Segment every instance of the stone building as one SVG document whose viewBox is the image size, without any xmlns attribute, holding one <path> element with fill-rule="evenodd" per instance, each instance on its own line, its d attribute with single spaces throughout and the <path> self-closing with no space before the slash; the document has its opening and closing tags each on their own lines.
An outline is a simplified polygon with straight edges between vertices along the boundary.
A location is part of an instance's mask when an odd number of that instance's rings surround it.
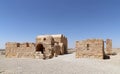
<svg viewBox="0 0 120 74">
<path fill-rule="evenodd" d="M 41 35 L 37 36 L 36 40 L 36 44 L 41 43 L 46 44 L 50 44 L 54 45 L 54 43 L 58 44 L 61 48 L 62 49 L 64 50 L 60 52 L 62 53 L 61 54 L 67 53 L 68 43 L 67 39 L 64 35 L 60 34 L 56 34 L 58 35 Z M 50 38 L 51 38 L 51 39 L 50 40 Z"/>
<path fill-rule="evenodd" d="M 27 43 L 29 42 L 24 43 L 20 43 L 10 42 L 6 43 L 6 54 L 5 52 L 6 57 L 10 57 L 11 59 L 11 57 L 20 58 L 41 58 L 45 59 L 47 58 L 51 58 L 55 56 L 55 57 L 61 54 L 65 54 L 67 51 L 67 39 L 64 35 L 60 34 L 58 35 L 43 35 L 37 36 L 36 41 L 36 43 Z"/>
<path fill-rule="evenodd" d="M 86 39 L 88 40 L 76 41 L 76 58 L 87 57 L 99 58 L 104 59 L 108 58 L 110 57 L 106 55 L 104 48 L 104 43 L 105 45 L 104 40 L 100 39 Z M 109 51 L 113 50 L 111 49 L 112 47 L 111 43 L 112 43 L 110 39 L 107 39 L 107 44 L 106 45 L 108 49 L 108 51 Z"/>
</svg>

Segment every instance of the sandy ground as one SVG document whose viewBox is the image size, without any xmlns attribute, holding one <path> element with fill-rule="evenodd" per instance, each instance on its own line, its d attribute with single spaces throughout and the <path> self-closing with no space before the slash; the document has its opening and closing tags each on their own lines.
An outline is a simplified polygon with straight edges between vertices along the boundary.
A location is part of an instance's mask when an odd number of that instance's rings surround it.
<svg viewBox="0 0 120 74">
<path fill-rule="evenodd" d="M 26 59 L 22 58 L 22 59 L 5 58 L 4 55 L 0 55 L 0 74 L 120 74 L 120 56 L 119 52 L 117 55 L 113 56 L 111 56 L 111 59 L 107 60 L 85 58 L 77 59 L 75 57 L 75 53 L 71 53 L 73 54 L 62 55 L 51 59 L 46 60 L 38 59 Z"/>
</svg>

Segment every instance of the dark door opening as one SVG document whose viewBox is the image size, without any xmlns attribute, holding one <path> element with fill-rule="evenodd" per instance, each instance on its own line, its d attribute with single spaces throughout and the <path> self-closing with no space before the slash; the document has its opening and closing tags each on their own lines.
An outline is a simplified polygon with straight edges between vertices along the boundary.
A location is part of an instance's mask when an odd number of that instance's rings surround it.
<svg viewBox="0 0 120 74">
<path fill-rule="evenodd" d="M 36 47 L 36 51 L 41 51 L 42 55 L 44 53 L 44 49 L 45 49 L 43 45 L 41 44 L 37 44 Z"/>
</svg>

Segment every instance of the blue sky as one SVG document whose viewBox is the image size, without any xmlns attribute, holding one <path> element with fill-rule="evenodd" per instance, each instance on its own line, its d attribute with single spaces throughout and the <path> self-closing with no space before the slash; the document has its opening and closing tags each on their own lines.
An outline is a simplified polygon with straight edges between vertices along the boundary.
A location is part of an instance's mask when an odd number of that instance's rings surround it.
<svg viewBox="0 0 120 74">
<path fill-rule="evenodd" d="M 104 40 L 108 38 L 112 39 L 113 43 L 113 47 L 117 48 L 120 47 L 120 33 L 119 35 L 120 29 L 120 1 L 118 0 L 0 0 L 0 48 L 5 48 L 5 46 L 4 46 L 6 42 L 35 42 L 35 39 L 37 35 L 46 34 L 64 34 L 68 39 L 70 49 L 72 46 L 74 49 L 75 45 L 75 41 L 77 40 L 81 40 L 89 38 L 100 38 L 104 39 Z"/>
</svg>

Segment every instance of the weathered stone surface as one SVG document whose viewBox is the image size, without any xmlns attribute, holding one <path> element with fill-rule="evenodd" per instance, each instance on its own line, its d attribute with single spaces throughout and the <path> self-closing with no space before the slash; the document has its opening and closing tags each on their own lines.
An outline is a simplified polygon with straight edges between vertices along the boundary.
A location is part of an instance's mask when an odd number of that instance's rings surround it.
<svg viewBox="0 0 120 74">
<path fill-rule="evenodd" d="M 36 43 L 38 43 L 42 42 L 46 44 L 47 43 L 49 43 L 43 39 L 47 39 L 46 40 L 48 39 L 48 40 L 52 40 L 51 43 L 53 46 L 55 42 L 56 43 L 60 44 L 60 46 L 61 46 L 63 47 L 60 47 L 64 49 L 64 53 L 67 53 L 68 43 L 66 42 L 68 42 L 66 37 L 64 35 L 60 34 L 56 35 L 43 35 L 37 36 L 36 41 Z M 62 45 L 60 43 L 64 43 Z M 48 38 L 52 38 L 50 39 Z"/>
<path fill-rule="evenodd" d="M 67 48 L 67 38 L 65 36 L 61 35 L 43 35 L 45 36 L 41 35 L 43 36 L 38 36 L 36 39 L 36 44 L 40 43 L 44 46 L 45 50 L 43 54 L 45 55 L 45 58 L 49 58 L 56 57 L 61 54 L 64 54 L 66 52 Z M 65 48 L 66 48 L 66 49 L 65 50 Z"/>
<path fill-rule="evenodd" d="M 34 58 L 35 46 L 35 44 L 33 43 L 17 43 L 13 42 L 12 44 L 12 42 L 8 42 L 7 44 L 6 42 L 6 48 L 5 53 L 6 57 L 12 58 L 10 57 L 19 58 Z"/>
<path fill-rule="evenodd" d="M 45 35 L 37 36 L 36 40 L 36 44 L 40 43 L 44 46 L 45 50 L 43 54 L 45 55 L 45 58 L 51 58 L 55 56 L 56 57 L 61 54 L 63 54 L 67 52 L 67 38 L 61 34 L 59 35 Z"/>
<path fill-rule="evenodd" d="M 54 56 L 57 57 L 57 55 L 60 55 L 60 47 L 58 43 L 55 43 L 53 50 L 54 50 Z"/>
<path fill-rule="evenodd" d="M 86 39 L 88 40 L 76 41 L 76 58 L 86 57 L 90 57 L 99 58 L 103 59 L 105 55 L 104 48 L 104 41 L 101 39 Z"/>
<path fill-rule="evenodd" d="M 64 47 L 63 43 L 59 43 L 60 49 L 60 53 L 61 55 L 65 53 L 66 51 Z"/>
<path fill-rule="evenodd" d="M 38 36 L 36 39 L 36 43 L 31 43 L 25 42 L 27 43 L 22 43 L 10 42 L 6 43 L 6 51 L 5 53 L 6 57 L 13 58 L 13 57 L 16 58 L 35 58 L 44 59 L 51 58 L 55 56 L 55 57 L 61 54 L 64 54 L 67 50 L 67 38 L 61 34 L 59 35 L 46 35 Z"/>
<path fill-rule="evenodd" d="M 112 54 L 112 40 L 111 39 L 107 39 L 106 42 L 106 53 L 108 54 Z"/>
</svg>

